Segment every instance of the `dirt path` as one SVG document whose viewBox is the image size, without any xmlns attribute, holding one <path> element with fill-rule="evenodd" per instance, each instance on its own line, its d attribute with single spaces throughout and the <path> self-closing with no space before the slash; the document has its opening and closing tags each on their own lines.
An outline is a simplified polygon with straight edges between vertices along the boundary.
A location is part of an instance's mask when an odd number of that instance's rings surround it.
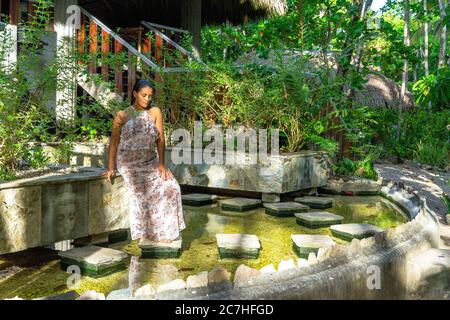
<svg viewBox="0 0 450 320">
<path fill-rule="evenodd" d="M 424 167 L 409 161 L 405 161 L 403 164 L 396 164 L 386 161 L 377 161 L 375 168 L 378 173 L 380 178 L 394 181 L 404 183 L 404 185 L 412 187 L 414 190 L 418 191 L 421 196 L 427 199 L 427 203 L 430 208 L 439 214 L 439 217 L 442 223 L 446 224 L 447 207 L 442 199 L 442 195 L 445 193 L 450 196 L 450 172 L 444 172 Z"/>
</svg>

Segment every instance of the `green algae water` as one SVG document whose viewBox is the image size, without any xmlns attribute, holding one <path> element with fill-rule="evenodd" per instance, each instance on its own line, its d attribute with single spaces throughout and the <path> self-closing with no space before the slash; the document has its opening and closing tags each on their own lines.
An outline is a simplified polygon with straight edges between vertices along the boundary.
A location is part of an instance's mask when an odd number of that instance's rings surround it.
<svg viewBox="0 0 450 320">
<path fill-rule="evenodd" d="M 233 274 L 239 265 L 244 264 L 250 267 L 259 269 L 272 263 L 276 268 L 281 260 L 298 259 L 292 248 L 291 234 L 323 234 L 331 236 L 336 243 L 343 244 L 348 242 L 333 237 L 329 228 L 311 229 L 297 225 L 295 217 L 280 218 L 265 214 L 264 207 L 244 213 L 223 211 L 216 205 L 197 207 L 184 206 L 184 212 L 187 229 L 183 231 L 183 253 L 179 259 L 160 260 L 139 258 L 140 252 L 136 241 L 120 243 L 109 247 L 125 251 L 131 255 L 129 269 L 98 279 L 81 277 L 80 286 L 73 289 L 80 293 L 93 289 L 106 295 L 111 291 L 130 287 L 136 288 L 149 283 L 155 286 L 180 278 L 186 280 L 188 276 L 219 267 L 225 268 Z M 11 298 L 18 296 L 25 299 L 31 299 L 68 292 L 67 280 L 70 275 L 60 269 L 57 252 L 44 249 L 34 249 L 16 254 L 0 256 L 0 299 Z M 335 196 L 333 208 L 318 211 L 326 211 L 338 214 L 344 217 L 343 223 L 368 223 L 384 228 L 395 227 L 406 222 L 407 218 L 393 205 L 381 197 L 345 197 Z M 217 247 L 215 235 L 221 233 L 243 233 L 257 235 L 261 243 L 261 251 L 258 259 L 220 259 Z"/>
</svg>

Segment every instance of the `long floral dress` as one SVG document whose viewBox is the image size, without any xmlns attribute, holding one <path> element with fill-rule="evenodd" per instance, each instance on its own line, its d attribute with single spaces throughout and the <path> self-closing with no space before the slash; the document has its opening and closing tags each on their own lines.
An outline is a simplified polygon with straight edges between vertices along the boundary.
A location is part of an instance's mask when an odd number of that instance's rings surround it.
<svg viewBox="0 0 450 320">
<path fill-rule="evenodd" d="M 131 205 L 129 209 L 131 236 L 133 240 L 142 239 L 148 239 L 153 241 L 168 240 L 176 240 L 181 236 L 180 232 L 186 228 L 183 215 L 180 186 L 174 178 L 163 180 L 160 175 L 158 167 L 159 157 L 156 147 L 160 134 L 158 129 L 147 111 L 136 111 L 133 107 L 129 107 L 132 117 L 122 126 L 117 155 L 117 168 L 130 192 L 131 199 Z"/>
</svg>

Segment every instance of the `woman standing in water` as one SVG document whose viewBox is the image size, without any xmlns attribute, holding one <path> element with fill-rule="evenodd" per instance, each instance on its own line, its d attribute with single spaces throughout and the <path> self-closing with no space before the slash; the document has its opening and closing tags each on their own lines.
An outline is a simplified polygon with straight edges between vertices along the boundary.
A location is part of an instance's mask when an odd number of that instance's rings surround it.
<svg viewBox="0 0 450 320">
<path fill-rule="evenodd" d="M 181 231 L 186 228 L 183 215 L 180 187 L 173 175 L 164 163 L 165 140 L 163 126 L 163 115 L 159 107 L 149 107 L 155 92 L 155 86 L 148 80 L 138 80 L 133 89 L 133 95 L 134 101 L 132 105 L 123 111 L 118 112 L 114 118 L 109 150 L 109 158 L 108 171 L 103 174 L 110 182 L 115 174 L 115 165 L 117 160 L 117 169 L 124 179 L 126 186 L 130 192 L 132 203 L 129 214 L 131 234 L 132 239 L 152 240 L 158 242 L 169 243 L 179 238 Z"/>
</svg>

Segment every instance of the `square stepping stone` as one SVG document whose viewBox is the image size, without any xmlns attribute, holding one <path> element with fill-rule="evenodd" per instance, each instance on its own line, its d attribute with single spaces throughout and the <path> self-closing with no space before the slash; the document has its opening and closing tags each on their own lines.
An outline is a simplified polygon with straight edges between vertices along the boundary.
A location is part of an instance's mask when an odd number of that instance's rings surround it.
<svg viewBox="0 0 450 320">
<path fill-rule="evenodd" d="M 182 203 L 183 205 L 194 206 L 202 206 L 211 204 L 217 201 L 217 196 L 213 195 L 195 193 L 197 194 L 194 194 L 182 195 Z"/>
<path fill-rule="evenodd" d="M 295 214 L 297 223 L 300 225 L 313 229 L 316 228 L 323 228 L 342 223 L 344 217 L 332 213 L 326 212 L 307 212 L 303 213 L 299 213 Z"/>
<path fill-rule="evenodd" d="M 345 240 L 350 241 L 355 238 L 360 239 L 367 238 L 373 236 L 377 233 L 385 231 L 383 229 L 369 224 L 343 224 L 341 225 L 335 225 L 330 227 L 332 234 L 336 237 Z"/>
<path fill-rule="evenodd" d="M 293 216 L 295 213 L 306 212 L 309 210 L 309 207 L 299 203 L 295 202 L 283 202 L 279 203 L 264 203 L 265 211 L 267 214 L 280 217 L 284 217 Z"/>
<path fill-rule="evenodd" d="M 238 212 L 246 211 L 258 208 L 261 206 L 262 202 L 261 200 L 245 198 L 241 198 L 237 198 L 229 199 L 221 201 L 221 207 L 223 210 L 234 211 L 240 211 Z"/>
<path fill-rule="evenodd" d="M 221 259 L 230 258 L 235 258 L 258 259 L 259 253 L 261 246 L 259 239 L 256 235 L 238 234 L 217 234 L 216 236 L 219 253 Z"/>
<path fill-rule="evenodd" d="M 126 241 L 130 239 L 129 238 L 130 233 L 129 229 L 118 229 L 120 230 L 113 231 L 109 233 L 109 239 L 108 237 L 109 244 L 113 244 Z"/>
<path fill-rule="evenodd" d="M 126 263 L 128 256 L 125 252 L 117 250 L 95 246 L 84 246 L 86 247 L 76 248 L 71 250 L 57 253 L 61 259 L 60 263 L 63 270 L 66 271 L 69 266 L 77 265 L 80 268 L 82 275 L 97 278 L 105 276 L 126 269 Z"/>
<path fill-rule="evenodd" d="M 326 235 L 292 235 L 291 237 L 293 244 L 294 251 L 299 257 L 304 259 L 308 259 L 310 253 L 313 252 L 317 256 L 320 248 L 325 248 L 329 249 L 336 244 L 332 239 L 332 238 Z"/>
<path fill-rule="evenodd" d="M 155 259 L 175 259 L 180 257 L 182 249 L 182 239 L 176 240 L 170 243 L 164 243 L 156 242 L 149 240 L 140 240 L 139 245 L 142 252 L 142 258 Z"/>
<path fill-rule="evenodd" d="M 331 208 L 333 205 L 333 200 L 332 198 L 320 197 L 298 197 L 300 198 L 295 198 L 295 202 L 297 202 L 308 206 L 315 209 L 324 209 Z"/>
</svg>

